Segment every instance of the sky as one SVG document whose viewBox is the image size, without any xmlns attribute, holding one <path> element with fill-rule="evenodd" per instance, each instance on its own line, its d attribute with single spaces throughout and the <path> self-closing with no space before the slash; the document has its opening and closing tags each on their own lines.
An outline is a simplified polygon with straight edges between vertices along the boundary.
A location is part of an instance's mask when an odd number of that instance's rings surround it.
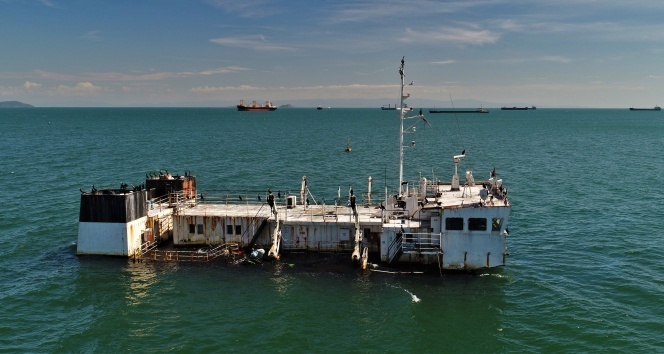
<svg viewBox="0 0 664 354">
<path fill-rule="evenodd" d="M 405 56 L 407 90 L 413 96 L 406 102 L 415 107 L 450 107 L 535 105 L 539 107 L 604 108 L 647 107 L 664 104 L 664 2 L 660 0 L 470 0 L 448 1 L 416 0 L 287 0 L 281 1 L 247 0 L 0 0 L 0 101 L 19 101 L 41 107 L 225 107 L 238 104 L 240 99 L 301 107 L 378 107 L 384 104 L 396 104 L 399 97 L 399 63 Z"/>
</svg>

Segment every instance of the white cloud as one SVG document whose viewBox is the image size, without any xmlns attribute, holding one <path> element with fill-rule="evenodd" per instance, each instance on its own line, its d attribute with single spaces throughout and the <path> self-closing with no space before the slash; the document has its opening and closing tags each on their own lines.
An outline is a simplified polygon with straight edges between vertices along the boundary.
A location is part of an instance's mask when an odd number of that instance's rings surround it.
<svg viewBox="0 0 664 354">
<path fill-rule="evenodd" d="M 285 46 L 270 44 L 264 35 L 247 35 L 246 36 L 230 37 L 225 37 L 210 39 L 210 42 L 231 47 L 244 48 L 262 51 L 285 51 L 294 50 L 294 48 Z"/>
<path fill-rule="evenodd" d="M 24 85 L 23 83 L 23 88 L 27 90 L 37 89 L 38 88 L 42 87 L 42 84 L 32 82 L 28 81 L 25 81 Z"/>
<path fill-rule="evenodd" d="M 442 61 L 435 61 L 430 63 L 432 64 L 436 64 L 443 65 L 455 63 L 455 61 L 453 60 L 444 60 Z"/>
<path fill-rule="evenodd" d="M 92 30 L 94 31 L 89 31 L 80 37 L 82 39 L 88 40 L 90 41 L 97 42 L 102 40 L 101 36 L 99 34 L 100 32 L 96 30 Z"/>
<path fill-rule="evenodd" d="M 360 1 L 342 2 L 338 5 L 332 6 L 326 9 L 330 15 L 330 21 L 335 22 L 353 22 L 357 23 L 376 22 L 382 22 L 386 19 L 397 20 L 411 19 L 422 16 L 430 16 L 438 14 L 453 13 L 477 6 L 485 5 L 485 1 L 472 1 L 468 0 L 464 1 L 451 1 L 443 4 L 439 1 L 433 0 L 391 0 L 389 1 L 381 0 Z"/>
<path fill-rule="evenodd" d="M 55 5 L 52 1 L 48 0 L 40 0 L 40 2 L 44 5 L 48 7 L 55 7 Z"/>
<path fill-rule="evenodd" d="M 223 74 L 237 72 L 250 70 L 251 69 L 240 67 L 234 66 L 230 66 L 228 67 L 220 68 L 202 71 L 196 73 L 193 75 L 203 75 L 205 76 L 210 75 Z"/>
<path fill-rule="evenodd" d="M 240 1 L 234 0 L 206 0 L 207 3 L 217 8 L 220 8 L 226 12 L 234 14 L 244 18 L 250 17 L 251 18 L 261 18 L 275 15 L 282 12 L 277 6 L 271 6 L 273 3 L 267 0 L 244 0 Z"/>
<path fill-rule="evenodd" d="M 57 93 L 63 95 L 70 95 L 77 96 L 95 94 L 103 90 L 103 88 L 95 85 L 90 82 L 78 82 L 74 87 L 63 85 L 59 85 L 57 88 Z"/>
<path fill-rule="evenodd" d="M 570 63 L 573 61 L 572 59 L 560 56 L 545 56 L 540 58 L 541 61 L 545 61 L 561 63 Z"/>
<path fill-rule="evenodd" d="M 201 93 L 211 93 L 223 91 L 243 91 L 260 90 L 264 90 L 264 88 L 245 85 L 235 86 L 209 86 L 205 86 L 197 87 L 189 89 L 190 92 Z"/>
<path fill-rule="evenodd" d="M 11 86 L 0 86 L 0 96 L 13 96 L 17 94 L 18 92 L 16 88 Z"/>
<path fill-rule="evenodd" d="M 252 69 L 236 66 L 229 66 L 225 67 L 198 71 L 166 72 L 140 73 L 132 74 L 112 72 L 82 73 L 78 75 L 64 74 L 39 70 L 24 73 L 12 72 L 0 72 L 0 78 L 29 78 L 42 80 L 75 82 L 80 81 L 151 81 L 175 78 L 183 78 L 201 76 L 206 76 L 248 71 Z M 35 88 L 35 85 L 42 85 L 26 81 L 23 88 Z"/>
<path fill-rule="evenodd" d="M 488 30 L 472 30 L 457 28 L 444 27 L 437 31 L 425 32 L 420 32 L 406 27 L 406 35 L 398 40 L 403 41 L 401 42 L 419 43 L 451 42 L 464 44 L 481 45 L 489 43 L 495 43 L 501 36 Z"/>
</svg>

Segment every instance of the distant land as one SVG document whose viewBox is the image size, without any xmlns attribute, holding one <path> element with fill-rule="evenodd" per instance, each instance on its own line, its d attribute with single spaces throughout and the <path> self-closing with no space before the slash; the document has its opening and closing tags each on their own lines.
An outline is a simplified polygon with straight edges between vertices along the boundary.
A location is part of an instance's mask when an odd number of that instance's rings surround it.
<svg viewBox="0 0 664 354">
<path fill-rule="evenodd" d="M 17 101 L 0 101 L 0 108 L 26 108 L 35 107 L 31 105 Z"/>
</svg>

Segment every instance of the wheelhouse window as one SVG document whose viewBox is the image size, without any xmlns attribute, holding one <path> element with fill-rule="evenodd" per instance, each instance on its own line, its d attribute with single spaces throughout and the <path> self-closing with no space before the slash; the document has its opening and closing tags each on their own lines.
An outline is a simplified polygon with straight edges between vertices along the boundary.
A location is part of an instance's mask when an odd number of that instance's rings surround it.
<svg viewBox="0 0 664 354">
<path fill-rule="evenodd" d="M 233 234 L 233 225 L 227 225 L 226 234 Z"/>
<path fill-rule="evenodd" d="M 487 229 L 487 219 L 485 218 L 469 218 L 468 221 L 468 227 L 470 231 L 486 231 Z"/>
<path fill-rule="evenodd" d="M 241 235 L 242 233 L 241 229 L 241 225 L 236 225 L 235 228 L 235 234 L 237 235 Z"/>
<path fill-rule="evenodd" d="M 463 230 L 463 218 L 458 218 L 455 217 L 451 218 L 446 218 L 445 221 L 445 229 L 448 230 Z"/>
<path fill-rule="evenodd" d="M 502 226 L 503 219 L 501 218 L 493 218 L 492 221 L 492 231 L 500 231 Z"/>
<path fill-rule="evenodd" d="M 191 234 L 195 233 L 196 229 L 195 231 L 195 224 L 189 224 L 189 233 Z"/>
<path fill-rule="evenodd" d="M 203 224 L 198 224 L 197 227 L 197 233 L 199 234 L 203 234 Z"/>
</svg>

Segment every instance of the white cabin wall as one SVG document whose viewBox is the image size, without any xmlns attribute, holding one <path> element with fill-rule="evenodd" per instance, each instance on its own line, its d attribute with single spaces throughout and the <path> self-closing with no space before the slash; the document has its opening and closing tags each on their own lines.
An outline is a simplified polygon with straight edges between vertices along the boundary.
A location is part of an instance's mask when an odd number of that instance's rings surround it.
<svg viewBox="0 0 664 354">
<path fill-rule="evenodd" d="M 389 262 L 388 255 L 388 251 L 390 245 L 396 237 L 397 229 L 393 228 L 384 228 L 381 234 L 380 243 L 380 256 L 382 262 Z"/>
<path fill-rule="evenodd" d="M 77 246 L 77 254 L 81 255 L 86 254 L 111 255 L 118 256 L 132 256 L 139 249 L 142 242 L 141 235 L 145 229 L 147 217 L 143 217 L 127 223 L 79 222 L 79 228 Z"/>
<path fill-rule="evenodd" d="M 505 239 L 505 235 L 491 234 L 483 234 L 461 235 L 448 233 L 443 236 L 443 248 L 444 252 L 442 266 L 446 269 L 474 269 L 487 267 L 487 254 L 489 257 L 489 266 L 494 267 L 500 265 L 504 265 Z"/>
</svg>

